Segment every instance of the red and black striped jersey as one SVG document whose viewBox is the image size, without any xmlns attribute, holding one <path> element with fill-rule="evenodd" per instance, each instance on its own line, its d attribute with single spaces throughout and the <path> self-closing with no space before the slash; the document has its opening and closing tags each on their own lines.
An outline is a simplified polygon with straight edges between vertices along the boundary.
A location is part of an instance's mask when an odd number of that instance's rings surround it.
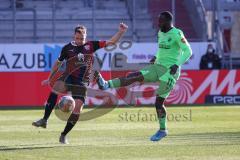
<svg viewBox="0 0 240 160">
<path fill-rule="evenodd" d="M 87 41 L 84 45 L 78 46 L 76 45 L 74 41 L 69 43 L 63 47 L 60 55 L 58 59 L 60 61 L 66 60 L 66 68 L 64 72 L 64 75 L 67 76 L 71 75 L 72 76 L 79 79 L 81 81 L 85 82 L 89 82 L 90 80 L 90 76 L 92 69 L 93 62 L 94 58 L 93 55 L 95 51 L 106 46 L 106 41 Z"/>
</svg>

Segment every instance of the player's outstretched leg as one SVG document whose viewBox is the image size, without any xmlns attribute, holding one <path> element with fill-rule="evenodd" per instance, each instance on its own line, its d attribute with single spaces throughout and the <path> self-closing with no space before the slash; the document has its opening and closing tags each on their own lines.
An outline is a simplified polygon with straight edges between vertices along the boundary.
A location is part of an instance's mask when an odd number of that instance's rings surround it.
<svg viewBox="0 0 240 160">
<path fill-rule="evenodd" d="M 167 118 L 166 109 L 164 105 L 165 98 L 164 98 L 157 96 L 156 99 L 155 105 L 158 119 L 159 121 L 160 129 L 152 136 L 151 136 L 150 140 L 153 141 L 158 141 L 167 136 L 168 133 L 166 123 L 167 123 L 166 116 Z"/>
<path fill-rule="evenodd" d="M 83 105 L 83 101 L 79 99 L 75 99 L 75 107 L 73 111 L 68 120 L 64 130 L 61 134 L 59 140 L 60 143 L 65 144 L 69 144 L 68 140 L 66 136 L 72 129 L 74 127 L 78 120 L 80 116 L 80 113 L 82 109 Z"/>
<path fill-rule="evenodd" d="M 47 103 L 45 106 L 45 108 L 44 117 L 41 119 L 37 120 L 32 123 L 32 125 L 38 127 L 47 128 L 48 120 L 49 117 L 53 109 L 56 104 L 57 100 L 57 96 L 58 97 L 56 93 L 52 92 L 51 92 L 48 98 Z"/>
<path fill-rule="evenodd" d="M 141 82 L 145 79 L 144 78 L 141 72 L 134 72 L 129 74 L 125 77 L 116 78 L 108 81 L 105 81 L 99 72 L 96 71 L 95 74 L 97 81 L 97 83 L 98 85 L 101 90 L 105 90 L 109 88 L 115 88 L 122 87 L 130 85 L 135 82 Z"/>
</svg>

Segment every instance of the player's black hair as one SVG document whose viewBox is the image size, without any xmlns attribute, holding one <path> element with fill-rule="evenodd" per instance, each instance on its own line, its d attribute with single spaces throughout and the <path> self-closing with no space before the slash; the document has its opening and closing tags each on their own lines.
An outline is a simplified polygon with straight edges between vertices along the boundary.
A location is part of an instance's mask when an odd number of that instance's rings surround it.
<svg viewBox="0 0 240 160">
<path fill-rule="evenodd" d="M 167 19 L 165 20 L 172 21 L 173 20 L 173 16 L 171 12 L 167 11 L 164 11 L 160 13 L 160 17 L 162 15 Z"/>
</svg>

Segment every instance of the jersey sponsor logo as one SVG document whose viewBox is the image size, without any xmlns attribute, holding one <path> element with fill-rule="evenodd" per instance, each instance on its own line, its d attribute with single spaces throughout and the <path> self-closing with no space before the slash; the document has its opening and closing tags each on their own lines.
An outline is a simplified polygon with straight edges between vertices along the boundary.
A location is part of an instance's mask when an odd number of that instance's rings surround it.
<svg viewBox="0 0 240 160">
<path fill-rule="evenodd" d="M 71 41 L 71 45 L 76 46 L 77 46 L 76 42 L 75 41 Z"/>
<path fill-rule="evenodd" d="M 163 44 L 159 44 L 159 48 L 168 49 L 172 48 L 170 46 L 170 45 Z"/>
<path fill-rule="evenodd" d="M 84 61 L 84 56 L 80 51 L 80 54 L 79 52 L 77 56 L 79 61 Z"/>
<path fill-rule="evenodd" d="M 90 45 L 86 45 L 84 46 L 85 50 L 90 50 Z"/>
<path fill-rule="evenodd" d="M 75 65 L 79 65 L 84 64 L 84 54 L 82 54 L 81 52 L 77 54 L 77 56 L 78 62 L 75 62 Z"/>
</svg>

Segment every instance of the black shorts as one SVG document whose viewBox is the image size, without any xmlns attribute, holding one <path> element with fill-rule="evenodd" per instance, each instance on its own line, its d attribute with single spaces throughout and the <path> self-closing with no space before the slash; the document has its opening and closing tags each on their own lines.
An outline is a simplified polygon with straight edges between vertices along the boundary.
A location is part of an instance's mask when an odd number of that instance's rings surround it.
<svg viewBox="0 0 240 160">
<path fill-rule="evenodd" d="M 87 90 L 88 82 L 83 82 L 78 78 L 70 75 L 68 76 L 63 76 L 65 75 L 61 76 L 58 80 L 64 81 L 65 83 L 65 85 L 67 89 L 67 91 L 71 91 L 72 96 L 74 99 L 78 99 L 82 100 L 83 103 L 85 103 L 85 99 L 87 94 Z"/>
</svg>

